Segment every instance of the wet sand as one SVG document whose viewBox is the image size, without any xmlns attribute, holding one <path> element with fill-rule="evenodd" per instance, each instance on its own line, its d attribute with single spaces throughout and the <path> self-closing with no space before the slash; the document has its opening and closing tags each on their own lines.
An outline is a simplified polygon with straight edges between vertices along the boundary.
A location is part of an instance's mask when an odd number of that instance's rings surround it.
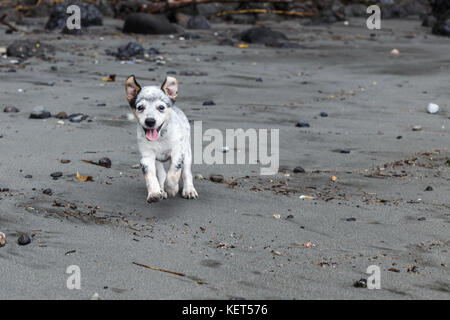
<svg viewBox="0 0 450 320">
<path fill-rule="evenodd" d="M 38 29 L 37 33 L 24 35 L 1 35 L 0 46 L 6 46 L 15 39 L 36 39 L 55 48 L 54 62 L 31 57 L 14 73 L 7 72 L 9 66 L 0 67 L 0 188 L 9 188 L 10 192 L 0 192 L 0 230 L 7 235 L 7 245 L 0 249 L 0 299 L 89 299 L 96 291 L 102 299 L 386 299 L 450 299 L 449 262 L 450 167 L 446 163 L 449 158 L 449 39 L 431 36 L 418 19 L 385 21 L 373 40 L 362 19 L 350 20 L 350 26 L 301 26 L 295 20 L 278 23 L 265 23 L 303 45 L 303 49 L 280 49 L 254 45 L 244 48 L 217 45 L 219 40 L 251 26 L 214 24 L 212 31 L 192 31 L 203 38 L 183 41 L 167 36 L 124 35 L 120 32 L 121 20 L 106 20 L 104 27 L 91 27 L 88 36 L 67 36 L 42 31 L 45 20 L 32 18 L 26 30 Z M 178 105 L 192 121 L 203 120 L 203 128 L 271 128 L 280 130 L 280 173 L 275 176 L 259 176 L 259 166 L 237 165 L 194 165 L 193 171 L 207 178 L 212 174 L 224 174 L 225 183 L 194 180 L 200 199 L 193 202 L 179 197 L 148 205 L 141 171 L 134 166 L 139 163 L 134 124 L 125 118 L 129 111 L 124 94 L 123 80 L 134 73 L 142 85 L 160 84 L 166 73 L 175 71 L 180 84 Z M 156 47 L 166 63 L 160 66 L 150 60 L 126 65 L 104 52 L 140 38 L 145 49 Z M 92 121 L 58 124 L 58 119 L 34 120 L 28 118 L 34 106 L 44 105 L 53 115 L 59 112 L 88 114 Z M 381 290 L 354 288 L 354 281 L 369 277 L 364 271 L 372 264 L 381 268 Z M 77 264 L 81 270 L 81 290 L 66 289 L 66 267 Z M 81 159 L 96 160 L 107 156 L 113 161 L 110 169 L 84 163 Z M 184 277 L 136 266 L 133 262 L 183 273 Z M 28 246 L 17 245 L 18 234 L 25 232 L 33 237 Z M 431 101 L 440 105 L 441 111 L 434 116 L 424 110 Z M 75 172 L 93 176 L 94 182 L 79 182 Z M 206 76 L 182 76 L 183 71 L 206 72 Z M 9 104 L 21 110 L 15 114 L 1 112 Z M 299 128 L 294 125 L 301 120 L 309 121 L 310 128 Z M 64 176 L 54 181 L 49 174 L 60 170 Z M 101 81 L 110 74 L 116 74 L 116 82 Z M 293 167 L 302 166 L 307 172 L 294 174 Z M 401 53 L 396 58 L 389 53 L 396 47 Z M 202 106 L 205 100 L 214 100 L 215 106 Z M 42 193 L 47 187 L 53 190 L 51 197 Z M 422 131 L 411 131 L 414 125 L 422 125 Z M 1 66 L 16 58 L 0 59 Z M 71 159 L 70 163 L 62 164 L 60 159 Z M 300 199 L 303 194 L 315 199 Z M 350 153 L 339 153 L 345 147 Z M 53 86 L 41 85 L 53 81 Z"/>
</svg>

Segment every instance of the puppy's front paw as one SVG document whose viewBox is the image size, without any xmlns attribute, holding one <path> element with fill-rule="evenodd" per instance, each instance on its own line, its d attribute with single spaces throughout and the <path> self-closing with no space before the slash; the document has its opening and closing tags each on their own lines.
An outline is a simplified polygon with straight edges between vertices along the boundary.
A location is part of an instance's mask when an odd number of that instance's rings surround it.
<svg viewBox="0 0 450 320">
<path fill-rule="evenodd" d="M 163 199 L 164 197 L 164 195 L 162 191 L 158 191 L 160 192 L 150 193 L 148 194 L 147 198 L 147 202 L 151 203 L 153 202 L 157 202 Z"/>
<path fill-rule="evenodd" d="M 178 186 L 174 187 L 175 188 L 170 188 L 166 186 L 167 195 L 170 197 L 174 197 L 178 194 L 179 188 Z"/>
<path fill-rule="evenodd" d="M 196 199 L 198 198 L 198 194 L 194 187 L 192 186 L 193 187 L 184 188 L 182 192 L 182 197 L 186 199 Z"/>
</svg>

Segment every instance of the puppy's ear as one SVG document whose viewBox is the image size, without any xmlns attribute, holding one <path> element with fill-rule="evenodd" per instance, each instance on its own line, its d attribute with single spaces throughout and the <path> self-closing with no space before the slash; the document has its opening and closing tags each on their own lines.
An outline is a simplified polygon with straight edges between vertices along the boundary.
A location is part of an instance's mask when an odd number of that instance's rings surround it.
<svg viewBox="0 0 450 320">
<path fill-rule="evenodd" d="M 168 76 L 167 76 L 161 88 L 166 94 L 168 96 L 174 101 L 176 100 L 178 93 L 178 83 L 176 79 L 176 78 Z"/>
<path fill-rule="evenodd" d="M 130 75 L 132 76 L 128 77 L 125 83 L 126 91 L 126 96 L 129 103 L 131 107 L 135 108 L 134 102 L 141 89 L 141 86 L 137 83 L 134 75 Z"/>
</svg>

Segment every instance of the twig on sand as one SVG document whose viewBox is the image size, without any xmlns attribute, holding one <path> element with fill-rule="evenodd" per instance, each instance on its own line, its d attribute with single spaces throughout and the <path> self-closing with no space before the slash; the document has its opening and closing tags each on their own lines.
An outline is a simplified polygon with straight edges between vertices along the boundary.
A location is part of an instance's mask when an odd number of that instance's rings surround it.
<svg viewBox="0 0 450 320">
<path fill-rule="evenodd" d="M 176 275 L 183 277 L 185 276 L 185 274 L 168 270 L 166 270 L 154 267 L 148 265 L 140 264 L 135 262 L 131 262 L 134 264 L 138 266 L 139 266 L 153 270 L 157 271 L 164 272 Z"/>
<path fill-rule="evenodd" d="M 8 22 L 6 20 L 7 14 L 4 14 L 4 15 L 0 17 L 0 23 L 7 26 L 8 27 L 12 30 L 16 32 L 20 31 L 19 30 Z"/>
<path fill-rule="evenodd" d="M 99 166 L 103 166 L 98 163 L 90 160 L 82 159 L 81 161 L 91 164 Z"/>
</svg>

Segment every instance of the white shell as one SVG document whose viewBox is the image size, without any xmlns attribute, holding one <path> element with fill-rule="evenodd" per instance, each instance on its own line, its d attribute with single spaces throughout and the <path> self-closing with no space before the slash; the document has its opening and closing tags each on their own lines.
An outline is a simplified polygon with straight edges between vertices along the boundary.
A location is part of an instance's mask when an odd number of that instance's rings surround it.
<svg viewBox="0 0 450 320">
<path fill-rule="evenodd" d="M 427 106 L 427 112 L 431 114 L 435 114 L 435 113 L 439 112 L 439 106 L 437 104 L 431 103 Z"/>
</svg>

